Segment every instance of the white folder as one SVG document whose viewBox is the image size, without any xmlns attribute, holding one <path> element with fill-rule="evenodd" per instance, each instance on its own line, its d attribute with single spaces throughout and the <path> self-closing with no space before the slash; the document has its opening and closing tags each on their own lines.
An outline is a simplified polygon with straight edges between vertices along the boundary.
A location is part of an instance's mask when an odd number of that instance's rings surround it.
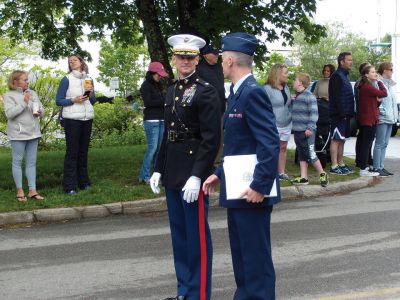
<svg viewBox="0 0 400 300">
<path fill-rule="evenodd" d="M 250 185 L 253 180 L 253 176 L 256 164 L 258 163 L 257 159 L 256 154 L 251 154 L 249 155 L 243 155 L 225 156 L 224 158 L 223 167 L 225 176 L 227 200 L 244 199 L 247 197 L 239 197 Z M 269 195 L 265 195 L 265 197 L 272 197 L 277 196 L 276 178 L 275 179 L 270 193 Z"/>
</svg>

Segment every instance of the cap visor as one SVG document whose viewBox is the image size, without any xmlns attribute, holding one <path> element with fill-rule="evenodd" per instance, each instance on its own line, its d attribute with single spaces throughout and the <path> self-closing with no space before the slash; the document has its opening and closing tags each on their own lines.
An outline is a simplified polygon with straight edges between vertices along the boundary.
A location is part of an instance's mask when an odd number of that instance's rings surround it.
<svg viewBox="0 0 400 300">
<path fill-rule="evenodd" d="M 160 70 L 156 72 L 158 73 L 156 74 L 158 74 L 162 77 L 168 77 L 168 72 L 167 74 L 164 70 Z"/>
</svg>

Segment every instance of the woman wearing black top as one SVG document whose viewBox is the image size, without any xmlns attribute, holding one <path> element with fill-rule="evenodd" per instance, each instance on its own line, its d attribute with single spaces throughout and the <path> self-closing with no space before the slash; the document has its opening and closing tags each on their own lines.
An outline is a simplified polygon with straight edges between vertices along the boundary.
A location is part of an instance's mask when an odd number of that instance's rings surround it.
<svg viewBox="0 0 400 300">
<path fill-rule="evenodd" d="M 151 62 L 149 65 L 145 80 L 142 84 L 140 90 L 141 95 L 144 102 L 144 116 L 143 120 L 147 142 L 147 149 L 144 156 L 139 178 L 139 182 L 149 183 L 150 175 L 150 163 L 153 167 L 161 143 L 164 131 L 164 95 L 162 91 L 162 87 L 160 83 L 160 78 L 169 76 L 164 69 L 163 65 L 159 62 Z"/>
</svg>

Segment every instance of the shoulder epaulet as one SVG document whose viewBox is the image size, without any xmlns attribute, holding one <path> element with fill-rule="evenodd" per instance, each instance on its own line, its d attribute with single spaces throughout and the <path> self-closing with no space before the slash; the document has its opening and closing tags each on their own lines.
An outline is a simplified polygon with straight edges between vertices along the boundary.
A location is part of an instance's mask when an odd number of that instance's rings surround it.
<svg viewBox="0 0 400 300">
<path fill-rule="evenodd" d="M 197 78 L 196 79 L 196 83 L 197 83 L 204 86 L 210 86 L 210 82 L 209 84 L 208 82 L 204 80 L 199 77 Z"/>
</svg>

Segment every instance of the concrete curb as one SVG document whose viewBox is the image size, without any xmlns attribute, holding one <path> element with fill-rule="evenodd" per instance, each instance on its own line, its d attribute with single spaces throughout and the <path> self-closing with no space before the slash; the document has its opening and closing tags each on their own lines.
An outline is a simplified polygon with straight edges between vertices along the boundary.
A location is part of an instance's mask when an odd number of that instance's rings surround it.
<svg viewBox="0 0 400 300">
<path fill-rule="evenodd" d="M 46 209 L 41 209 L 30 211 L 0 213 L 0 226 L 39 222 L 56 222 L 87 218 L 94 218 L 107 217 L 112 215 L 127 214 L 138 214 L 163 212 L 167 210 L 165 198 L 161 198 L 112 203 L 101 205 L 96 205 L 77 207 L 58 208 Z M 356 190 L 373 185 L 377 184 L 383 180 L 378 177 L 365 177 L 349 181 L 332 184 L 325 188 L 315 185 L 281 187 L 281 196 L 284 201 L 347 193 Z M 210 207 L 214 207 L 218 206 L 218 194 L 210 196 Z"/>
</svg>

